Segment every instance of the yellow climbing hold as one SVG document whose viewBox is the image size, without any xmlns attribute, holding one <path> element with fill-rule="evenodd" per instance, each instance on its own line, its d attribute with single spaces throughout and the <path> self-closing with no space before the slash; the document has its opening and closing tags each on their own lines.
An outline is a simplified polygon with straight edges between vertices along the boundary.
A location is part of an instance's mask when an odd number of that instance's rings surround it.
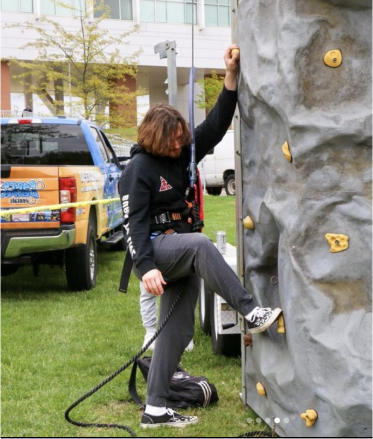
<svg viewBox="0 0 373 439">
<path fill-rule="evenodd" d="M 240 54 L 240 49 L 238 48 L 233 48 L 231 51 L 231 56 L 232 56 L 237 53 Z"/>
<path fill-rule="evenodd" d="M 331 252 L 340 252 L 346 250 L 349 246 L 348 242 L 350 238 L 346 235 L 340 234 L 335 234 L 329 233 L 325 235 L 326 239 L 331 248 L 330 249 Z"/>
<path fill-rule="evenodd" d="M 290 151 L 289 145 L 287 141 L 286 140 L 282 146 L 282 150 L 285 157 L 287 161 L 292 162 L 292 155 Z"/>
<path fill-rule="evenodd" d="M 286 332 L 285 327 L 284 319 L 282 313 L 278 319 L 278 325 L 277 332 L 280 333 L 284 333 Z"/>
<path fill-rule="evenodd" d="M 310 410 L 306 410 L 306 412 L 301 414 L 301 418 L 305 420 L 306 422 L 306 426 L 308 427 L 312 427 L 316 421 L 318 417 L 318 415 L 316 411 L 312 409 L 308 409 Z"/>
<path fill-rule="evenodd" d="M 334 68 L 339 67 L 342 63 L 342 54 L 340 50 L 336 49 L 329 51 L 324 55 L 324 63 L 328 66 Z"/>
<path fill-rule="evenodd" d="M 254 225 L 253 221 L 250 216 L 248 216 L 244 218 L 243 223 L 245 229 L 255 229 L 255 225 Z"/>
<path fill-rule="evenodd" d="M 264 396 L 266 395 L 266 392 L 263 385 L 261 385 L 263 384 L 259 382 L 256 384 L 256 388 L 259 395 Z"/>
</svg>

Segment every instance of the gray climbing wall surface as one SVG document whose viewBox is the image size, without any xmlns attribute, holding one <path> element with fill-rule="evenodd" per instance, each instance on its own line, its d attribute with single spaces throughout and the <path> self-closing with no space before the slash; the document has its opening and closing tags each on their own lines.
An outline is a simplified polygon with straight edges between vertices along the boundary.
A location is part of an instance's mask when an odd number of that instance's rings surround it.
<svg viewBox="0 0 373 439">
<path fill-rule="evenodd" d="M 241 50 L 241 70 L 239 86 L 239 107 L 241 118 L 242 169 L 243 179 L 243 216 L 250 216 L 256 228 L 244 230 L 244 281 L 262 306 L 280 306 L 284 309 L 285 333 L 278 333 L 275 324 L 267 333 L 253 335 L 253 345 L 245 350 L 244 378 L 247 404 L 272 426 L 277 416 L 276 433 L 285 437 L 372 437 L 372 409 L 371 242 L 371 123 L 372 119 L 371 98 L 371 0 L 241 0 L 238 4 L 234 33 Z M 261 396 L 255 386 L 261 382 L 266 394 Z M 311 427 L 314 411 L 319 415 Z"/>
</svg>

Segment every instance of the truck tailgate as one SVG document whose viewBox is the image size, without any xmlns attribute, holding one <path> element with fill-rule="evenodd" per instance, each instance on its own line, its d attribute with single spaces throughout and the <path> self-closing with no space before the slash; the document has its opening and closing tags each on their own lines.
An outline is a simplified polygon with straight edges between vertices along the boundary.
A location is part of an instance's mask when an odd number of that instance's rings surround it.
<svg viewBox="0 0 373 439">
<path fill-rule="evenodd" d="M 29 213 L 17 213 L 10 216 L 1 218 L 1 229 L 26 229 L 55 228 L 59 227 L 60 211 L 44 209 L 43 206 L 54 205 L 59 204 L 59 191 L 58 170 L 58 166 L 32 166 L 12 165 L 10 171 L 9 177 L 1 178 L 1 209 L 34 208 L 40 206 L 40 211 Z"/>
</svg>

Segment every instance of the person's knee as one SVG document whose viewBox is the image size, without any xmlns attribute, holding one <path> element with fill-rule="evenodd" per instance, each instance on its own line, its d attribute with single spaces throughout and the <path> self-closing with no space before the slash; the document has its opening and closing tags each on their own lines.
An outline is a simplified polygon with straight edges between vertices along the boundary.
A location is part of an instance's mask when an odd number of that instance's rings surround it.
<svg viewBox="0 0 373 439">
<path fill-rule="evenodd" d="M 189 242 L 191 247 L 194 248 L 198 249 L 203 248 L 207 248 L 210 246 L 215 246 L 212 242 L 207 236 L 200 233 L 193 233 Z"/>
<path fill-rule="evenodd" d="M 200 233 L 190 233 L 186 238 L 183 243 L 183 249 L 182 249 L 187 257 L 191 259 L 194 264 L 195 258 L 199 261 L 201 257 L 203 260 L 211 258 L 215 250 L 216 250 L 214 245 L 210 239 L 206 236 Z"/>
</svg>

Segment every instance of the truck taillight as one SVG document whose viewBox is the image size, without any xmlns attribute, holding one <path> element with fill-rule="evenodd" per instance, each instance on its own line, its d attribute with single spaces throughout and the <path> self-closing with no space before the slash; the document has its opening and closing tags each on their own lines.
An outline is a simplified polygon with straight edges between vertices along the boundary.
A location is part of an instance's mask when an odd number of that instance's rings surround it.
<svg viewBox="0 0 373 439">
<path fill-rule="evenodd" d="M 41 124 L 42 122 L 42 120 L 41 119 L 37 119 L 33 118 L 32 119 L 28 118 L 24 118 L 20 119 L 10 119 L 8 122 L 8 124 L 31 124 L 36 123 Z"/>
<path fill-rule="evenodd" d="M 69 177 L 59 177 L 60 204 L 76 202 L 77 198 L 77 191 L 76 182 L 75 178 Z M 61 209 L 60 222 L 63 223 L 74 223 L 76 218 L 76 209 L 71 207 L 65 209 Z"/>
</svg>

